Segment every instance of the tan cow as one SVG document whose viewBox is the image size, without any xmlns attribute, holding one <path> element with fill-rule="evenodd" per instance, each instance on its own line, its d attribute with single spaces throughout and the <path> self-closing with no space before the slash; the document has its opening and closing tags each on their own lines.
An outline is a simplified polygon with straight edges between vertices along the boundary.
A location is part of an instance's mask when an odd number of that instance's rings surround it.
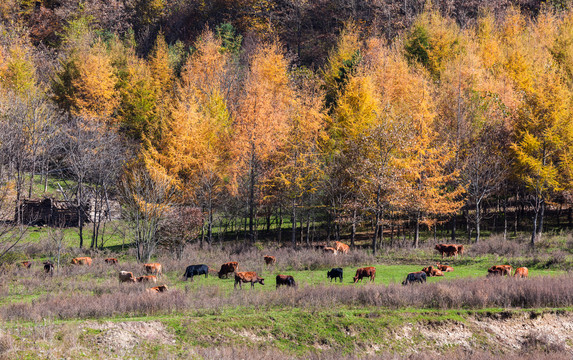
<svg viewBox="0 0 573 360">
<path fill-rule="evenodd" d="M 325 253 L 329 253 L 335 255 L 337 255 L 337 250 L 335 248 L 329 247 L 324 247 L 323 250 Z"/>
<path fill-rule="evenodd" d="M 437 263 L 437 269 L 438 269 L 443 272 L 453 272 L 454 270 L 454 268 L 450 266 Z"/>
<path fill-rule="evenodd" d="M 528 278 L 528 268 L 524 267 L 520 267 L 515 270 L 514 277 L 523 278 Z"/>
<path fill-rule="evenodd" d="M 256 272 L 236 272 L 235 275 L 235 280 L 234 287 L 236 290 L 236 285 L 239 284 L 241 290 L 242 288 L 242 283 L 247 283 L 247 282 L 251 283 L 251 289 L 254 288 L 254 284 L 258 282 L 262 285 L 264 285 L 264 278 L 259 278 Z"/>
<path fill-rule="evenodd" d="M 78 265 L 84 265 L 91 266 L 92 262 L 92 261 L 91 257 L 77 257 L 79 258 L 74 258 L 71 260 L 71 264 Z"/>
<path fill-rule="evenodd" d="M 158 286 L 146 289 L 146 292 L 153 293 L 161 293 L 169 291 L 167 285 L 161 285 L 159 286 Z"/>
<path fill-rule="evenodd" d="M 157 283 L 157 277 L 152 275 L 148 275 L 150 276 L 141 276 L 136 278 L 137 282 L 142 283 L 142 282 L 146 282 Z"/>
<path fill-rule="evenodd" d="M 506 276 L 511 276 L 512 271 L 512 267 L 509 265 L 497 265 L 490 267 L 488 270 L 488 277 L 493 276 L 497 276 L 497 275 L 501 276 L 508 275 Z"/>
<path fill-rule="evenodd" d="M 110 265 L 114 265 L 118 264 L 118 259 L 116 258 L 106 258 L 104 261 L 105 263 Z"/>
<path fill-rule="evenodd" d="M 152 274 L 158 276 L 156 277 L 160 277 L 162 274 L 162 265 L 159 263 L 147 263 L 149 264 L 144 264 L 144 267 L 147 274 Z"/>
<path fill-rule="evenodd" d="M 429 277 L 436 276 L 443 276 L 443 272 L 442 271 L 438 269 L 433 267 L 434 266 L 430 266 L 422 269 L 421 271 L 425 272 Z"/>
<path fill-rule="evenodd" d="M 346 254 L 348 253 L 350 248 L 348 245 L 338 241 L 335 241 L 335 245 L 334 247 L 337 251 L 338 252 L 342 252 L 340 253 Z"/>
<path fill-rule="evenodd" d="M 131 282 L 135 283 L 136 281 L 132 272 L 122 271 L 120 271 L 118 275 L 119 281 L 121 283 L 127 282 Z"/>
<path fill-rule="evenodd" d="M 443 244 L 435 244 L 435 249 L 441 253 L 442 257 L 443 260 L 444 256 L 444 255 L 449 256 L 456 256 L 457 258 L 458 252 L 458 247 L 457 245 Z"/>
<path fill-rule="evenodd" d="M 268 265 L 274 265 L 276 262 L 276 258 L 273 256 L 268 255 L 264 255 L 264 260 L 267 266 Z"/>
</svg>

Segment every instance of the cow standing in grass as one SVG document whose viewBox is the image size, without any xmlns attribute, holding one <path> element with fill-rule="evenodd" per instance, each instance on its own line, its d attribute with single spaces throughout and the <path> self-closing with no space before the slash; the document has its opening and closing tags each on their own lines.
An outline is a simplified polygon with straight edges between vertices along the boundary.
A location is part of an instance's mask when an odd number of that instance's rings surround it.
<svg viewBox="0 0 573 360">
<path fill-rule="evenodd" d="M 520 267 L 515 270 L 514 277 L 521 278 L 528 278 L 528 268 L 524 267 Z"/>
<path fill-rule="evenodd" d="M 155 275 L 159 278 L 162 274 L 162 265 L 159 263 L 148 263 L 143 265 L 146 273 L 148 274 Z"/>
<path fill-rule="evenodd" d="M 371 282 L 374 282 L 375 277 L 376 273 L 376 269 L 373 267 L 364 267 L 366 268 L 361 268 L 357 269 L 356 274 L 354 278 L 354 284 L 358 281 L 363 281 L 361 280 L 365 277 L 369 277 Z"/>
<path fill-rule="evenodd" d="M 201 265 L 191 265 L 187 267 L 184 274 L 183 273 L 184 279 L 186 282 L 189 277 L 193 282 L 193 277 L 199 275 L 205 275 L 205 278 L 208 278 L 209 268 L 208 266 L 204 264 L 199 264 Z"/>
<path fill-rule="evenodd" d="M 226 279 L 227 278 L 229 273 L 236 273 L 238 269 L 238 262 L 229 262 L 222 265 L 218 274 L 219 278 L 223 278 L 224 275 Z"/>
<path fill-rule="evenodd" d="M 132 272 L 122 271 L 120 271 L 118 275 L 119 281 L 121 283 L 127 282 L 130 283 L 135 283 L 136 281 Z"/>
<path fill-rule="evenodd" d="M 261 283 L 259 284 L 264 285 L 264 278 L 259 278 L 256 272 L 238 272 L 236 273 L 235 274 L 235 280 L 234 287 L 236 290 L 236 285 L 239 284 L 241 290 L 242 288 L 242 283 L 247 283 L 247 282 L 251 283 L 251 289 L 254 288 L 254 284 L 257 283 Z"/>
<path fill-rule="evenodd" d="M 331 270 L 327 272 L 327 278 L 329 278 L 332 283 L 333 278 L 336 282 L 337 277 L 342 283 L 343 279 L 343 269 L 341 268 L 332 268 Z"/>
<path fill-rule="evenodd" d="M 276 258 L 274 256 L 266 255 L 265 254 L 264 259 L 265 263 L 267 266 L 276 264 Z"/>
<path fill-rule="evenodd" d="M 297 287 L 296 283 L 293 277 L 294 276 L 286 275 L 277 275 L 276 278 L 276 287 L 277 289 L 282 285 L 289 287 Z"/>
<path fill-rule="evenodd" d="M 405 285 L 417 282 L 421 283 L 425 283 L 426 282 L 426 278 L 427 276 L 425 272 L 421 271 L 418 272 L 408 273 L 406 280 L 402 282 L 402 285 Z"/>
<path fill-rule="evenodd" d="M 136 279 L 138 283 L 157 283 L 157 277 L 153 275 L 148 275 L 150 276 L 141 276 Z"/>
<path fill-rule="evenodd" d="M 348 253 L 350 248 L 348 245 L 338 241 L 335 241 L 335 245 L 334 248 L 335 248 L 337 252 L 339 252 L 343 254 L 347 254 Z"/>
</svg>

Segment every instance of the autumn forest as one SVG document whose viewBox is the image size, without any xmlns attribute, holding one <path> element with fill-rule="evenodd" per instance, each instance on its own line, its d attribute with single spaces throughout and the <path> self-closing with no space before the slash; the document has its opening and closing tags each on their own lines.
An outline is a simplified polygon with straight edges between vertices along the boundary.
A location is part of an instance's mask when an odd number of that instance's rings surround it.
<svg viewBox="0 0 573 360">
<path fill-rule="evenodd" d="M 352 246 L 359 244 L 374 251 L 401 238 L 415 246 L 440 232 L 441 237 L 479 242 L 484 230 L 509 236 L 526 231 L 533 246 L 547 230 L 570 226 L 573 179 L 573 14 L 569 2 L 509 1 L 303 1 L 192 1 L 132 0 L 128 1 L 10 0 L 0 5 L 0 199 L 4 219 L 12 218 L 21 201 L 38 196 L 37 191 L 52 178 L 73 184 L 65 199 L 84 207 L 89 203 L 93 219 L 88 225 L 79 220 L 79 247 L 102 246 L 110 201 L 121 205 L 121 217 L 131 227 L 139 259 L 149 259 L 159 245 L 179 249 L 190 241 L 211 243 L 221 238 L 254 241 L 271 240 L 297 245 L 345 237 Z M 1 231 L 0 236 L 14 236 L 12 228 Z M 89 236 L 82 235 L 83 226 L 93 228 Z M 13 246 L 9 241 L 1 250 L 5 253 Z"/>
</svg>

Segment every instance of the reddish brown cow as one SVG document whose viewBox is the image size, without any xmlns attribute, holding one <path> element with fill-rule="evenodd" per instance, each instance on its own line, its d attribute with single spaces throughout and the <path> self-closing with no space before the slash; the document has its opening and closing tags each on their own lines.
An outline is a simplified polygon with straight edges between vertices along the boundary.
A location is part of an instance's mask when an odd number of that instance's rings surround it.
<svg viewBox="0 0 573 360">
<path fill-rule="evenodd" d="M 438 269 L 443 272 L 453 272 L 454 270 L 454 268 L 450 266 L 437 263 L 437 269 Z"/>
<path fill-rule="evenodd" d="M 229 273 L 236 273 L 238 270 L 238 262 L 229 262 L 222 265 L 220 270 L 218 273 L 219 278 L 223 278 L 224 275 L 226 279 L 227 278 Z"/>
<path fill-rule="evenodd" d="M 30 269 L 32 264 L 32 262 L 30 261 L 23 261 L 19 263 L 18 262 L 18 267 L 22 267 L 28 269 Z"/>
<path fill-rule="evenodd" d="M 528 268 L 524 267 L 520 267 L 515 270 L 514 277 L 523 278 L 528 278 Z"/>
<path fill-rule="evenodd" d="M 325 253 L 330 253 L 335 255 L 337 254 L 337 250 L 335 248 L 329 247 L 324 247 L 323 250 Z"/>
<path fill-rule="evenodd" d="M 434 266 L 430 266 L 422 269 L 421 271 L 425 272 L 427 276 L 431 277 L 434 276 L 443 276 L 443 272 L 442 271 L 438 269 L 433 267 Z"/>
<path fill-rule="evenodd" d="M 444 254 L 447 256 L 456 256 L 457 258 L 458 251 L 458 247 L 457 245 L 443 244 L 436 244 L 435 249 L 441 253 L 442 257 L 443 258 L 444 258 Z"/>
<path fill-rule="evenodd" d="M 110 265 L 118 264 L 118 259 L 116 258 L 107 258 L 103 261 L 106 263 Z"/>
<path fill-rule="evenodd" d="M 147 274 L 152 274 L 158 276 L 156 277 L 160 277 L 162 274 L 162 265 L 159 263 L 147 263 L 149 264 L 144 264 L 144 267 Z"/>
<path fill-rule="evenodd" d="M 276 258 L 273 256 L 268 255 L 264 255 L 264 260 L 267 266 L 268 265 L 274 265 L 276 262 Z"/>
<path fill-rule="evenodd" d="M 373 282 L 375 278 L 376 272 L 376 268 L 374 267 L 364 267 L 366 268 L 361 268 L 357 269 L 356 274 L 354 278 L 354 283 L 358 282 L 356 281 L 360 281 L 365 277 L 369 277 L 371 282 Z"/>
<path fill-rule="evenodd" d="M 148 275 L 150 276 L 141 276 L 136 279 L 138 283 L 146 282 L 157 283 L 157 277 L 152 275 Z"/>
<path fill-rule="evenodd" d="M 118 275 L 119 281 L 120 283 L 127 282 L 131 282 L 135 283 L 136 281 L 136 279 L 134 277 L 132 272 L 122 271 L 120 271 Z"/>
<path fill-rule="evenodd" d="M 242 290 L 242 283 L 245 283 L 250 282 L 251 284 L 251 289 L 254 288 L 254 284 L 258 282 L 262 285 L 264 285 L 264 278 L 259 278 L 256 272 L 236 272 L 235 275 L 235 282 L 234 286 L 235 290 L 238 283 L 240 287 Z"/>
<path fill-rule="evenodd" d="M 504 275 L 511 276 L 512 268 L 510 265 L 495 265 L 497 266 L 493 266 L 488 269 L 488 277 L 493 276 L 498 276 L 496 275 L 502 276 Z"/>
<path fill-rule="evenodd" d="M 161 293 L 169 291 L 167 285 L 161 285 L 159 286 L 158 286 L 146 289 L 147 292 L 152 293 Z"/>
<path fill-rule="evenodd" d="M 71 261 L 72 264 L 77 265 L 84 265 L 91 266 L 92 262 L 92 261 L 91 257 L 80 257 L 76 258 L 73 258 Z"/>
<path fill-rule="evenodd" d="M 284 285 L 288 287 L 297 287 L 296 283 L 293 277 L 294 276 L 286 275 L 277 275 L 276 278 L 276 287 L 278 290 L 279 286 Z"/>
<path fill-rule="evenodd" d="M 349 246 L 341 242 L 337 241 L 335 241 L 335 248 L 337 252 L 340 252 L 344 254 L 347 254 L 350 248 Z"/>
</svg>

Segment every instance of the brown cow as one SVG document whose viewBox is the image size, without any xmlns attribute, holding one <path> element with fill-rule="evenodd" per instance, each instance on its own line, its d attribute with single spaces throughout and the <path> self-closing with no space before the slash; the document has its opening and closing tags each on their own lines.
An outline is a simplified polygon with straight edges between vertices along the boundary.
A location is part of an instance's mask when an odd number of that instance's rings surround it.
<svg viewBox="0 0 573 360">
<path fill-rule="evenodd" d="M 264 260 L 267 266 L 268 265 L 274 265 L 276 262 L 276 258 L 273 256 L 268 255 L 264 255 Z"/>
<path fill-rule="evenodd" d="M 143 265 L 147 274 L 153 274 L 159 277 L 162 275 L 162 265 L 159 263 L 148 263 Z"/>
<path fill-rule="evenodd" d="M 219 278 L 223 278 L 224 275 L 226 279 L 227 277 L 228 279 L 228 274 L 231 273 L 236 273 L 238 270 L 238 262 L 229 262 L 222 265 L 220 270 L 218 273 Z"/>
<path fill-rule="evenodd" d="M 264 278 L 259 278 L 256 272 L 236 272 L 235 275 L 235 282 L 234 286 L 235 290 L 238 283 L 240 287 L 242 290 L 242 283 L 245 283 L 250 282 L 251 284 L 251 289 L 254 288 L 254 284 L 258 282 L 262 285 L 264 285 Z"/>
<path fill-rule="evenodd" d="M 161 293 L 169 291 L 167 285 L 161 285 L 159 286 L 158 286 L 146 289 L 146 292 L 153 293 Z"/>
<path fill-rule="evenodd" d="M 444 254 L 446 254 L 446 256 L 456 256 L 456 258 L 458 253 L 458 249 L 457 245 L 441 244 L 435 244 L 435 249 L 441 253 L 442 257 L 443 258 L 444 258 Z"/>
<path fill-rule="evenodd" d="M 92 261 L 91 257 L 77 257 L 79 258 L 74 258 L 71 260 L 71 264 L 78 265 L 86 265 L 91 266 L 92 262 Z"/>
<path fill-rule="evenodd" d="M 373 282 L 375 278 L 376 272 L 376 268 L 374 267 L 364 267 L 366 268 L 361 268 L 357 269 L 356 274 L 354 278 L 354 283 L 358 282 L 356 281 L 360 281 L 365 277 L 369 277 L 371 282 Z"/>
<path fill-rule="evenodd" d="M 427 276 L 431 277 L 434 276 L 443 276 L 443 272 L 442 271 L 438 269 L 433 267 L 434 266 L 430 266 L 422 269 L 421 271 L 425 272 Z"/>
<path fill-rule="evenodd" d="M 337 250 L 335 248 L 329 247 L 324 247 L 323 250 L 325 253 L 330 253 L 336 255 L 337 255 Z"/>
<path fill-rule="evenodd" d="M 337 241 L 335 241 L 335 248 L 337 252 L 340 252 L 344 254 L 347 254 L 350 248 L 349 246 L 341 242 Z"/>
<path fill-rule="evenodd" d="M 146 282 L 157 283 L 157 277 L 152 275 L 148 276 L 141 276 L 136 279 L 138 283 Z"/>
<path fill-rule="evenodd" d="M 284 285 L 288 287 L 297 287 L 296 283 L 293 277 L 294 276 L 286 275 L 277 275 L 276 278 L 276 287 L 278 290 L 279 286 Z"/>
<path fill-rule="evenodd" d="M 450 266 L 437 263 L 437 269 L 438 269 L 443 272 L 453 272 L 454 270 L 454 268 Z"/>
<path fill-rule="evenodd" d="M 28 269 L 30 269 L 32 264 L 32 262 L 30 261 L 23 261 L 17 264 L 18 267 L 22 267 Z"/>
<path fill-rule="evenodd" d="M 103 261 L 106 263 L 110 265 L 118 264 L 118 259 L 116 258 L 107 258 Z"/>
<path fill-rule="evenodd" d="M 118 275 L 119 281 L 120 283 L 127 282 L 131 282 L 135 283 L 136 281 L 132 272 L 122 271 L 120 271 Z"/>
<path fill-rule="evenodd" d="M 505 276 L 503 275 L 511 276 L 512 268 L 510 265 L 497 265 L 490 267 L 488 270 L 488 277 L 493 276 L 498 276 L 496 275 Z"/>
<path fill-rule="evenodd" d="M 514 277 L 523 278 L 528 278 L 528 268 L 524 267 L 520 267 L 515 270 Z"/>
</svg>

